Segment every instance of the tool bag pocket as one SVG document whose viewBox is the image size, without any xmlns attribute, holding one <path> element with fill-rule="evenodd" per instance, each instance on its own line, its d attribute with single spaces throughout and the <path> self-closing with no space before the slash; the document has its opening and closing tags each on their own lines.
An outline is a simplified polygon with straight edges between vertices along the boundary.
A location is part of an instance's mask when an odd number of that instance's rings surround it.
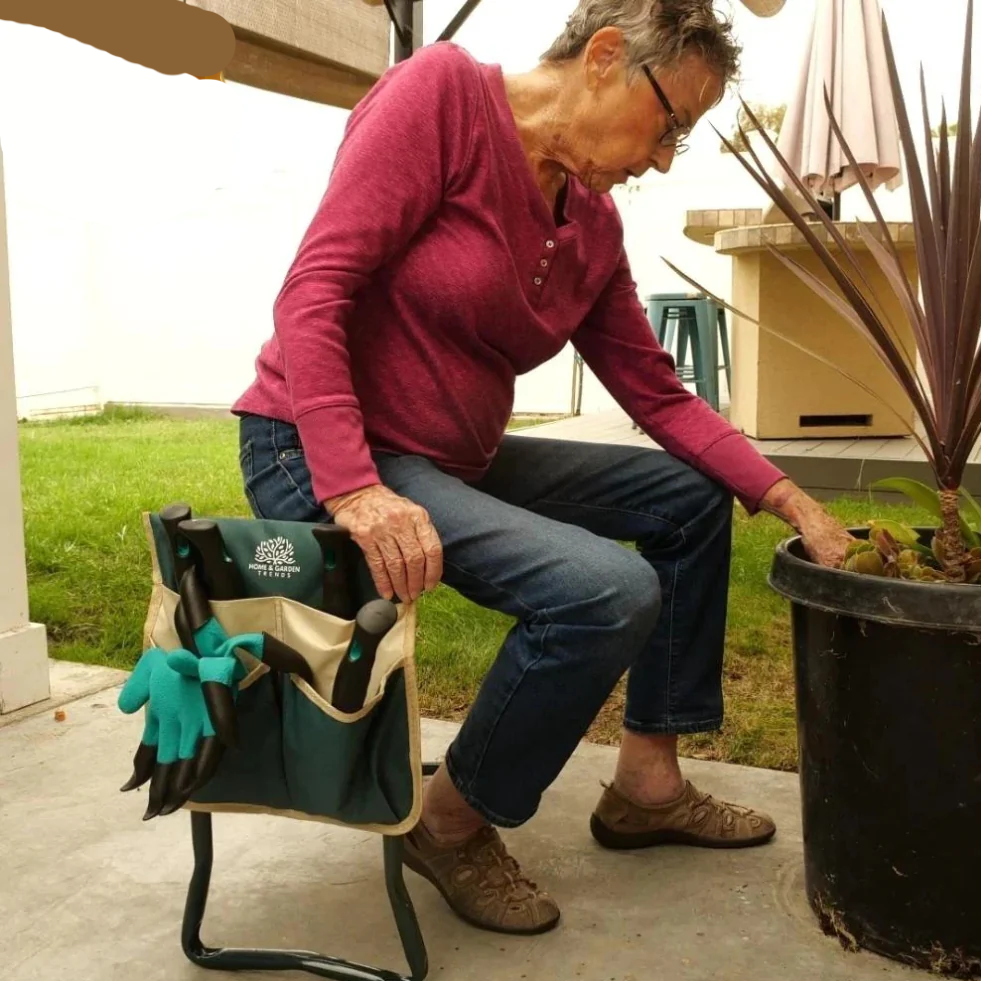
<svg viewBox="0 0 981 981">
<path fill-rule="evenodd" d="M 212 612 L 227 634 L 266 632 L 299 652 L 311 666 L 314 685 L 300 677 L 276 672 L 244 650 L 236 651 L 247 672 L 235 698 L 240 746 L 225 749 L 217 773 L 184 805 L 190 810 L 218 812 L 269 813 L 348 826 L 386 834 L 403 834 L 417 822 L 421 807 L 422 777 L 421 738 L 414 656 L 416 616 L 415 605 L 399 606 L 397 622 L 379 643 L 364 705 L 355 713 L 340 712 L 329 702 L 335 676 L 356 625 L 285 595 L 264 595 L 232 600 L 211 600 Z M 173 650 L 181 645 L 173 622 L 179 594 L 162 579 L 155 559 L 152 591 L 143 644 Z M 225 541 L 235 562 L 235 536 L 225 527 Z"/>
</svg>

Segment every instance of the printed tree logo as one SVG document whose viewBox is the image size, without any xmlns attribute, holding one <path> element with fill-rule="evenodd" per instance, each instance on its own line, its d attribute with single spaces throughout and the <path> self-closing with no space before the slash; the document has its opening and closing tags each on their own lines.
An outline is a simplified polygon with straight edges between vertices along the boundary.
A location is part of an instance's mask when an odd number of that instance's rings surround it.
<svg viewBox="0 0 981 981">
<path fill-rule="evenodd" d="M 260 542 L 256 549 L 255 562 L 275 566 L 289 565 L 294 563 L 294 549 L 292 543 L 283 536 L 278 537 Z"/>
</svg>

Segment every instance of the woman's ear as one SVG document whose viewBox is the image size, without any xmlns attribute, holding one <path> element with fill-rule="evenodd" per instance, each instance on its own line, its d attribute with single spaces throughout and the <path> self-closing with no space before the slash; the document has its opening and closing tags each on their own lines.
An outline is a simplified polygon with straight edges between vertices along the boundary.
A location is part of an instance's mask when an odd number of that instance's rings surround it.
<svg viewBox="0 0 981 981">
<path fill-rule="evenodd" d="M 587 83 L 590 88 L 619 79 L 625 74 L 625 46 L 622 32 L 614 27 L 605 27 L 596 32 L 587 43 L 583 52 L 583 60 Z"/>
</svg>

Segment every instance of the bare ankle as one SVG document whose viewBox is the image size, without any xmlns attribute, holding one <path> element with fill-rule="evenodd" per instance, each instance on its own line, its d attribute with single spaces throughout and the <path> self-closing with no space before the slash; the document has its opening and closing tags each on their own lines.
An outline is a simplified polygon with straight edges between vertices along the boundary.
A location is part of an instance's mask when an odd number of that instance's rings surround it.
<svg viewBox="0 0 981 981">
<path fill-rule="evenodd" d="M 462 844 L 474 835 L 486 823 L 478 819 L 475 823 L 461 824 L 446 823 L 445 816 L 428 816 L 424 813 L 420 820 L 426 831 L 432 839 L 441 845 L 449 846 Z"/>
<path fill-rule="evenodd" d="M 685 787 L 684 778 L 680 776 L 675 780 L 663 780 L 655 783 L 648 780 L 623 778 L 619 773 L 614 779 L 614 787 L 618 792 L 631 801 L 643 807 L 655 806 L 678 800 L 683 794 Z"/>
<path fill-rule="evenodd" d="M 649 735 L 626 732 L 620 750 L 613 784 L 620 793 L 642 806 L 657 805 L 678 799 L 684 791 L 685 781 L 680 769 L 677 753 L 677 737 L 669 735 Z"/>
<path fill-rule="evenodd" d="M 442 765 L 427 787 L 424 797 L 421 823 L 433 839 L 440 843 L 449 845 L 461 843 L 469 838 L 487 823 L 463 798 L 456 789 Z"/>
</svg>

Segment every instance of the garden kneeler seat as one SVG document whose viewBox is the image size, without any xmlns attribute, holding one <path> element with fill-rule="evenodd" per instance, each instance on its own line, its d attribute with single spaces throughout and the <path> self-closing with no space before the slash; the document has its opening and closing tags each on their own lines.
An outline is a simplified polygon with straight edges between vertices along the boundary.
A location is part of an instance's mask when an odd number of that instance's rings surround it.
<svg viewBox="0 0 981 981">
<path fill-rule="evenodd" d="M 309 523 L 243 518 L 211 518 L 220 535 L 223 583 L 234 583 L 234 598 L 215 599 L 214 576 L 199 575 L 207 559 L 178 531 L 175 538 L 158 512 L 143 515 L 152 557 L 152 590 L 144 631 L 144 653 L 175 663 L 208 666 L 203 648 L 196 660 L 181 639 L 187 637 L 187 567 L 205 584 L 212 622 L 207 626 L 235 646 L 234 722 L 238 732 L 234 745 L 222 747 L 216 768 L 182 803 L 190 811 L 194 866 L 184 913 L 182 944 L 186 956 L 198 966 L 223 970 L 300 970 L 324 977 L 370 981 L 421 981 L 428 972 L 426 948 L 402 875 L 403 837 L 419 821 L 423 776 L 436 768 L 421 761 L 421 734 L 414 660 L 416 614 L 414 604 L 397 606 L 398 617 L 378 645 L 362 707 L 354 712 L 339 712 L 330 702 L 335 677 L 354 635 L 355 621 L 325 612 L 325 557 Z M 306 951 L 205 947 L 200 938 L 212 867 L 213 813 L 276 814 L 287 818 L 314 820 L 374 832 L 382 837 L 388 896 L 409 968 L 409 976 Z M 377 598 L 364 563 L 355 559 L 349 565 L 356 571 L 358 603 Z M 275 669 L 272 654 L 285 649 L 302 656 L 304 674 Z M 141 745 L 140 752 L 156 752 L 162 763 L 164 724 L 159 724 L 160 746 Z M 197 691 L 209 696 L 203 666 Z M 347 559 L 361 552 L 347 540 Z"/>
</svg>

